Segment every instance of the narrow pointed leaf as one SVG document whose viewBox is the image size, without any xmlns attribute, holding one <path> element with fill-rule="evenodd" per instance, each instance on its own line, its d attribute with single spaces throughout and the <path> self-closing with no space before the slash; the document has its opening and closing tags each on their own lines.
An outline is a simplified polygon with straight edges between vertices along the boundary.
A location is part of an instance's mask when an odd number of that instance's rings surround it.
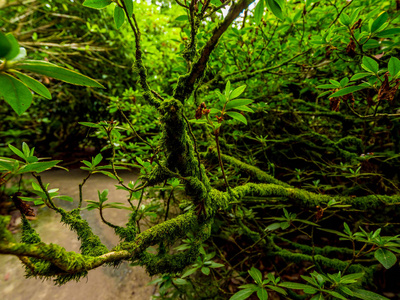
<svg viewBox="0 0 400 300">
<path fill-rule="evenodd" d="M 51 94 L 47 88 L 41 83 L 33 78 L 17 71 L 13 71 L 14 74 L 27 86 L 32 90 L 38 94 L 42 96 L 47 99 L 52 99 Z"/>
<path fill-rule="evenodd" d="M 229 80 L 226 84 L 225 91 L 225 96 L 228 100 L 231 92 L 231 84 Z"/>
<path fill-rule="evenodd" d="M 244 111 L 254 113 L 254 110 L 246 106 L 240 106 L 233 108 L 236 109 L 240 111 Z"/>
<path fill-rule="evenodd" d="M 260 22 L 261 22 L 264 11 L 264 0 L 259 0 L 259 1 L 255 8 L 254 15 L 254 19 L 257 26 Z"/>
<path fill-rule="evenodd" d="M 282 282 L 278 284 L 281 287 L 292 289 L 297 289 L 301 290 L 311 287 L 305 284 L 298 283 L 292 282 Z"/>
<path fill-rule="evenodd" d="M 279 0 L 266 0 L 266 3 L 269 10 L 277 17 L 281 20 L 283 20 L 284 19 L 281 5 Z"/>
<path fill-rule="evenodd" d="M 257 284 L 261 284 L 262 282 L 262 273 L 257 269 L 253 267 L 247 272 L 250 274 L 250 275 L 254 280 Z"/>
<path fill-rule="evenodd" d="M 116 6 L 114 10 L 114 21 L 117 29 L 119 29 L 123 24 L 125 19 L 125 15 L 123 9 L 121 7 L 117 6 Z"/>
<path fill-rule="evenodd" d="M 384 12 L 374 21 L 371 27 L 371 33 L 373 33 L 380 29 L 383 25 L 388 19 L 389 16 L 388 13 Z"/>
<path fill-rule="evenodd" d="M 18 173 L 19 174 L 30 172 L 33 172 L 40 173 L 53 167 L 59 163 L 60 161 L 61 163 L 60 159 L 55 161 L 41 162 L 37 162 L 29 164 L 19 170 Z"/>
<path fill-rule="evenodd" d="M 370 291 L 359 289 L 353 289 L 353 295 L 358 298 L 365 300 L 389 300 L 389 299 L 385 297 Z"/>
<path fill-rule="evenodd" d="M 260 300 L 268 300 L 268 295 L 267 291 L 263 288 L 261 288 L 257 291 L 257 295 Z"/>
<path fill-rule="evenodd" d="M 244 91 L 246 89 L 246 85 L 242 85 L 244 86 L 241 86 L 232 91 L 230 95 L 229 99 L 234 99 L 241 95 Z"/>
<path fill-rule="evenodd" d="M 21 158 L 25 160 L 26 160 L 26 157 L 22 151 L 21 151 L 17 148 L 10 144 L 8 146 L 12 152 Z"/>
<path fill-rule="evenodd" d="M 366 88 L 362 86 L 351 86 L 342 89 L 336 92 L 329 96 L 330 97 L 337 97 L 346 95 L 360 90 Z"/>
<path fill-rule="evenodd" d="M 247 125 L 247 121 L 245 117 L 241 114 L 237 112 L 227 112 L 226 114 L 233 118 L 234 119 L 235 119 Z"/>
<path fill-rule="evenodd" d="M 84 6 L 96 9 L 101 9 L 106 7 L 112 3 L 112 1 L 110 0 L 86 0 L 85 2 L 84 0 L 83 6 Z"/>
<path fill-rule="evenodd" d="M 227 111 L 229 109 L 230 109 L 241 106 L 244 106 L 252 103 L 253 101 L 254 100 L 244 99 L 236 99 L 238 100 L 233 100 L 228 102 L 226 106 Z"/>
<path fill-rule="evenodd" d="M 254 293 L 254 290 L 250 289 L 244 289 L 246 290 L 242 290 L 234 294 L 230 299 L 231 300 L 241 300 L 246 299 L 251 296 L 250 295 Z"/>
<path fill-rule="evenodd" d="M 13 109 L 18 115 L 22 115 L 29 107 L 32 101 L 32 94 L 30 90 L 26 86 L 26 85 L 19 80 L 7 74 L 0 73 L 0 94 L 4 99 Z"/>
<path fill-rule="evenodd" d="M 104 88 L 102 85 L 93 79 L 90 78 L 75 71 L 70 70 L 44 61 L 35 61 L 27 60 L 22 62 L 15 66 L 16 69 L 21 69 L 30 71 L 60 80 L 72 84 L 93 87 Z"/>
<path fill-rule="evenodd" d="M 128 16 L 131 17 L 133 13 L 133 1 L 131 0 L 123 0 L 127 10 Z"/>
</svg>

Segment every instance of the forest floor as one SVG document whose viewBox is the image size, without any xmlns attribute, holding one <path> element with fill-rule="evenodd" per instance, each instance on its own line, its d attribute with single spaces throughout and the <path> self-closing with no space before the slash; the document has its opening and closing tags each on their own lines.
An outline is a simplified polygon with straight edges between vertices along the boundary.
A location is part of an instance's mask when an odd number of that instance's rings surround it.
<svg viewBox="0 0 400 300">
<path fill-rule="evenodd" d="M 79 282 L 70 282 L 62 286 L 56 286 L 51 282 L 33 278 L 25 279 L 23 266 L 16 257 L 3 254 L 0 258 L 0 298 L 4 300 L 48 299 L 67 300 L 85 300 L 138 299 L 142 300 L 150 299 L 155 291 L 154 286 L 146 286 L 151 279 L 142 267 L 132 267 L 127 263 L 122 263 L 118 268 L 108 267 L 103 267 L 90 271 L 88 277 L 84 278 Z M 56 243 L 64 247 L 68 251 L 79 251 L 80 244 L 75 233 L 70 231 L 67 227 L 59 223 L 60 217 L 46 207 L 39 207 L 36 213 L 36 219 L 31 222 L 45 243 Z M 67 195 L 74 198 L 74 203 L 59 201 L 58 204 L 67 209 L 76 208 L 78 199 L 78 185 L 88 173 L 78 170 L 72 170 L 68 172 L 61 170 L 44 172 L 42 178 L 44 183 L 50 183 L 50 188 L 59 188 L 62 195 Z M 109 201 L 126 203 L 127 193 L 122 190 L 115 190 L 116 181 L 104 175 L 94 174 L 86 183 L 83 190 L 83 199 L 98 200 L 97 190 L 109 189 Z M 105 245 L 110 248 L 118 243 L 118 239 L 111 228 L 102 223 L 97 211 L 89 211 L 83 210 L 82 217 L 87 220 L 93 229 L 94 233 L 98 235 Z M 119 209 L 109 209 L 104 211 L 105 219 L 117 225 L 125 225 L 130 211 Z M 126 181 L 135 180 L 137 176 L 131 173 L 121 173 L 121 177 Z M 17 226 L 21 219 L 17 217 L 13 219 Z"/>
</svg>

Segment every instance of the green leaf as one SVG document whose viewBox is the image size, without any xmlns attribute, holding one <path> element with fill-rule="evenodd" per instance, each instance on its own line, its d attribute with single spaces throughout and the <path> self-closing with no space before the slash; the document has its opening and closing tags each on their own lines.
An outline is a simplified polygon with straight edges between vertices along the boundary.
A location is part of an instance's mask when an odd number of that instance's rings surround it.
<svg viewBox="0 0 400 300">
<path fill-rule="evenodd" d="M 250 295 L 254 293 L 254 290 L 252 289 L 244 289 L 234 294 L 230 299 L 231 300 L 241 300 L 246 299 L 251 296 Z"/>
<path fill-rule="evenodd" d="M 201 124 L 206 124 L 208 123 L 207 120 L 203 119 L 197 119 L 199 120 L 193 119 L 189 120 L 190 123 Z"/>
<path fill-rule="evenodd" d="M 344 87 L 348 84 L 349 80 L 348 77 L 344 77 L 340 82 L 340 87 Z"/>
<path fill-rule="evenodd" d="M 173 278 L 173 282 L 178 285 L 185 285 L 189 283 L 187 280 L 179 278 L 175 278 L 174 280 Z"/>
<path fill-rule="evenodd" d="M 240 111 L 244 111 L 254 113 L 254 110 L 246 106 L 240 106 L 233 108 L 236 109 Z"/>
<path fill-rule="evenodd" d="M 257 295 L 260 300 L 266 300 L 268 299 L 268 295 L 267 291 L 263 288 L 261 288 L 257 291 Z"/>
<path fill-rule="evenodd" d="M 96 9 L 102 9 L 106 7 L 112 3 L 112 1 L 110 0 L 86 0 L 85 2 L 84 0 L 83 6 L 84 6 Z"/>
<path fill-rule="evenodd" d="M 325 84 L 317 86 L 317 88 L 322 89 L 332 89 L 337 88 L 337 86 L 332 84 Z"/>
<path fill-rule="evenodd" d="M 0 58 L 4 58 L 11 50 L 12 49 L 12 45 L 10 41 L 8 39 L 4 33 L 0 32 Z"/>
<path fill-rule="evenodd" d="M 316 295 L 309 300 L 324 300 L 325 299 L 322 294 L 323 293 L 320 293 Z"/>
<path fill-rule="evenodd" d="M 343 292 L 348 295 L 353 296 L 353 292 L 346 286 L 342 285 L 341 284 L 338 288 Z"/>
<path fill-rule="evenodd" d="M 0 73 L 0 94 L 4 99 L 13 109 L 20 117 L 23 113 L 27 110 L 31 104 L 32 100 L 32 94 L 30 90 L 26 86 L 26 85 L 19 80 L 7 74 Z"/>
<path fill-rule="evenodd" d="M 237 112 L 226 112 L 226 114 L 233 118 L 234 119 L 235 119 L 247 125 L 247 121 L 245 117 L 241 114 Z"/>
<path fill-rule="evenodd" d="M 186 15 L 181 15 L 176 18 L 175 21 L 188 21 L 189 19 L 187 15 L 185 14 Z"/>
<path fill-rule="evenodd" d="M 181 277 L 181 278 L 185 278 L 185 277 L 189 276 L 197 271 L 197 268 L 190 268 L 192 269 L 188 269 Z"/>
<path fill-rule="evenodd" d="M 250 275 L 254 280 L 257 284 L 261 284 L 262 282 L 262 273 L 256 268 L 252 267 L 248 272 Z"/>
<path fill-rule="evenodd" d="M 0 170 L 4 170 L 13 171 L 14 169 L 14 165 L 8 162 L 1 160 L 3 158 L 0 158 Z"/>
<path fill-rule="evenodd" d="M 390 251 L 386 249 L 380 248 L 374 252 L 374 257 L 387 269 L 391 268 L 396 262 L 397 260 L 396 256 Z"/>
<path fill-rule="evenodd" d="M 207 276 L 210 274 L 210 268 L 206 267 L 202 267 L 201 270 L 202 273 Z"/>
<path fill-rule="evenodd" d="M 281 20 L 284 20 L 282 9 L 283 2 L 276 0 L 266 0 L 266 4 L 269 10 L 277 17 Z"/>
<path fill-rule="evenodd" d="M 273 290 L 283 295 L 287 295 L 287 292 L 283 289 L 279 287 L 270 285 L 267 285 L 268 288 Z"/>
<path fill-rule="evenodd" d="M 22 69 L 30 71 L 63 81 L 72 84 L 93 87 L 104 88 L 102 85 L 93 79 L 74 71 L 43 61 L 39 61 L 27 60 L 19 63 L 14 67 L 17 69 Z"/>
<path fill-rule="evenodd" d="M 358 74 L 354 74 L 351 78 L 350 81 L 354 81 L 367 77 L 367 76 L 371 76 L 371 74 L 369 73 L 356 73 Z"/>
<path fill-rule="evenodd" d="M 25 160 L 27 159 L 27 158 L 24 153 L 12 145 L 10 143 L 8 146 L 11 150 L 15 154 L 21 158 Z"/>
<path fill-rule="evenodd" d="M 309 288 L 309 286 L 304 284 L 292 282 L 282 282 L 278 284 L 281 287 L 292 289 L 297 289 L 302 290 L 306 288 Z"/>
<path fill-rule="evenodd" d="M 24 154 L 24 156 L 28 158 L 30 155 L 30 150 L 28 145 L 24 142 L 22 144 L 22 150 Z"/>
<path fill-rule="evenodd" d="M 221 112 L 221 110 L 213 108 L 210 109 L 210 114 L 217 114 Z"/>
<path fill-rule="evenodd" d="M 61 196 L 56 196 L 55 198 L 65 201 L 72 202 L 74 201 L 72 197 L 63 195 L 59 195 Z"/>
<path fill-rule="evenodd" d="M 238 100 L 233 100 L 228 102 L 226 106 L 227 111 L 229 109 L 230 109 L 241 106 L 247 105 L 252 103 L 253 101 L 254 100 L 244 99 L 236 99 Z"/>
<path fill-rule="evenodd" d="M 345 88 L 344 88 L 336 92 L 329 96 L 330 97 L 337 97 L 349 94 L 360 90 L 365 88 L 366 87 L 358 86 L 350 86 Z"/>
<path fill-rule="evenodd" d="M 266 231 L 271 231 L 281 228 L 281 227 L 280 223 L 273 223 L 271 224 L 264 229 Z"/>
<path fill-rule="evenodd" d="M 257 25 L 261 22 L 264 11 L 264 0 L 259 0 L 255 8 L 254 14 L 255 24 Z"/>
<path fill-rule="evenodd" d="M 220 263 L 212 262 L 211 263 L 209 267 L 212 268 L 218 268 L 226 266 L 225 265 Z"/>
<path fill-rule="evenodd" d="M 371 29 L 371 33 L 373 33 L 379 30 L 382 26 L 388 19 L 389 16 L 388 13 L 384 12 L 372 23 Z"/>
<path fill-rule="evenodd" d="M 364 56 L 362 60 L 362 64 L 361 66 L 367 71 L 372 72 L 376 74 L 378 72 L 379 68 L 379 66 L 377 62 L 373 59 L 369 57 L 365 56 Z"/>
<path fill-rule="evenodd" d="M 126 7 L 128 16 L 131 17 L 133 13 L 133 0 L 123 0 Z"/>
<path fill-rule="evenodd" d="M 52 99 L 51 94 L 47 88 L 41 83 L 33 78 L 17 71 L 13 71 L 13 72 L 25 85 L 38 94 L 42 96 L 47 99 Z"/>
<path fill-rule="evenodd" d="M 217 90 L 216 92 L 219 99 L 221 103 L 225 103 L 227 100 L 227 98 L 221 93 L 219 93 L 221 92 Z"/>
<path fill-rule="evenodd" d="M 388 38 L 398 36 L 396 35 L 400 34 L 400 28 L 390 28 L 392 29 L 387 29 L 382 31 L 377 34 L 378 37 L 383 38 Z"/>
<path fill-rule="evenodd" d="M 117 6 L 115 6 L 114 13 L 114 21 L 117 29 L 119 29 L 123 24 L 125 20 L 125 15 L 124 11 L 121 7 Z"/>
<path fill-rule="evenodd" d="M 344 276 L 340 279 L 340 283 L 347 283 L 345 284 L 351 283 L 355 283 L 356 281 L 364 276 L 364 273 L 352 273 L 354 274 L 349 274 Z"/>
<path fill-rule="evenodd" d="M 359 289 L 353 289 L 353 295 L 358 298 L 365 300 L 389 300 L 389 299 L 385 297 L 370 291 Z"/>
<path fill-rule="evenodd" d="M 101 153 L 97 154 L 93 161 L 93 166 L 95 166 L 99 164 L 102 160 L 103 158 L 101 154 L 99 154 Z"/>
<path fill-rule="evenodd" d="M 243 85 L 239 87 L 232 91 L 229 97 L 230 100 L 234 99 L 241 95 L 244 91 L 246 89 L 246 85 Z"/>
<path fill-rule="evenodd" d="M 78 122 L 78 124 L 89 127 L 94 128 L 100 128 L 102 127 L 98 124 L 90 122 Z"/>
<path fill-rule="evenodd" d="M 331 84 L 338 88 L 342 86 L 341 85 L 338 81 L 331 79 L 329 80 Z"/>
<path fill-rule="evenodd" d="M 388 70 L 391 76 L 394 77 L 399 74 L 400 70 L 400 61 L 399 59 L 395 57 L 391 57 L 388 64 Z"/>
<path fill-rule="evenodd" d="M 349 26 L 351 22 L 350 18 L 346 13 L 342 13 L 339 18 L 339 22 L 343 25 L 345 26 Z"/>
<path fill-rule="evenodd" d="M 225 95 L 226 99 L 229 99 L 231 92 L 231 84 L 229 80 L 228 81 L 226 84 L 225 91 Z"/>
<path fill-rule="evenodd" d="M 333 291 L 326 290 L 327 293 L 339 299 L 346 300 L 348 299 L 346 298 L 337 292 Z"/>
<path fill-rule="evenodd" d="M 7 38 L 11 45 L 11 49 L 8 52 L 4 57 L 4 58 L 8 60 L 12 60 L 14 58 L 19 54 L 20 50 L 20 48 L 18 42 L 15 38 L 11 33 L 7 33 L 9 34 L 6 34 L 6 38 Z"/>
<path fill-rule="evenodd" d="M 29 164 L 28 164 L 20 169 L 17 173 L 18 174 L 26 173 L 30 172 L 34 172 L 39 173 L 49 169 L 53 167 L 58 164 L 62 160 L 58 160 L 54 161 L 42 162 L 37 162 Z"/>
</svg>

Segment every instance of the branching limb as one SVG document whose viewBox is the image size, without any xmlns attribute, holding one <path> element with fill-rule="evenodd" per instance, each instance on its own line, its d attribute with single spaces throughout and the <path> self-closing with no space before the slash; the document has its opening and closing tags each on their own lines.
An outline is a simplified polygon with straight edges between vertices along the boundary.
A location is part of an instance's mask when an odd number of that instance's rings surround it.
<svg viewBox="0 0 400 300">
<path fill-rule="evenodd" d="M 222 35 L 245 8 L 249 6 L 254 0 L 241 0 L 237 3 L 232 5 L 227 15 L 220 25 L 219 23 L 213 31 L 211 38 L 210 38 L 202 49 L 199 57 L 192 67 L 189 73 L 184 76 L 180 77 L 177 87 L 175 91 L 174 97 L 182 102 L 190 96 L 194 89 L 195 82 L 202 77 L 206 68 L 209 59 L 212 52 L 215 48 L 219 40 Z"/>
</svg>

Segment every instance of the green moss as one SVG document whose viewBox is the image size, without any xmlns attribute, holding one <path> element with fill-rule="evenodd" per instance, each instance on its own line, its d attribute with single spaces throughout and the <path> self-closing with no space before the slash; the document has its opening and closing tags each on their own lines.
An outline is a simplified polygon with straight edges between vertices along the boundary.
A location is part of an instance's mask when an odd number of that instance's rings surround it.
<svg viewBox="0 0 400 300">
<path fill-rule="evenodd" d="M 134 242 L 122 242 L 112 250 L 117 251 L 126 250 L 135 255 L 139 252 L 144 251 L 148 247 L 159 243 L 165 241 L 168 243 L 173 243 L 177 238 L 181 237 L 186 236 L 186 233 L 198 227 L 197 217 L 193 212 L 189 212 L 175 218 L 154 226 L 148 229 L 137 236 Z"/>
<path fill-rule="evenodd" d="M 391 205 L 400 203 L 400 196 L 391 196 L 373 195 L 361 197 L 333 196 L 317 194 L 297 188 L 289 188 L 273 184 L 263 184 L 247 183 L 247 184 L 234 188 L 233 191 L 237 193 L 239 199 L 249 195 L 270 197 L 273 196 L 287 197 L 288 201 L 296 203 L 300 206 L 306 208 L 314 208 L 318 205 L 326 205 L 330 200 L 334 199 L 342 204 L 350 204 L 354 208 L 362 210 L 375 209 L 382 209 L 387 205 Z"/>
<path fill-rule="evenodd" d="M 115 232 L 120 238 L 122 240 L 126 242 L 131 242 L 135 239 L 137 232 L 136 217 L 136 213 L 131 213 L 130 216 L 125 228 L 123 227 L 119 227 L 115 228 Z"/>
<path fill-rule="evenodd" d="M 98 256 L 108 252 L 107 247 L 103 244 L 101 242 L 99 237 L 93 234 L 92 230 L 87 221 L 82 219 L 80 215 L 79 216 L 80 210 L 76 209 L 70 212 L 60 209 L 59 211 L 62 217 L 60 221 L 69 226 L 72 230 L 76 232 L 79 240 L 81 241 L 81 245 L 80 250 L 83 255 Z"/>
</svg>

